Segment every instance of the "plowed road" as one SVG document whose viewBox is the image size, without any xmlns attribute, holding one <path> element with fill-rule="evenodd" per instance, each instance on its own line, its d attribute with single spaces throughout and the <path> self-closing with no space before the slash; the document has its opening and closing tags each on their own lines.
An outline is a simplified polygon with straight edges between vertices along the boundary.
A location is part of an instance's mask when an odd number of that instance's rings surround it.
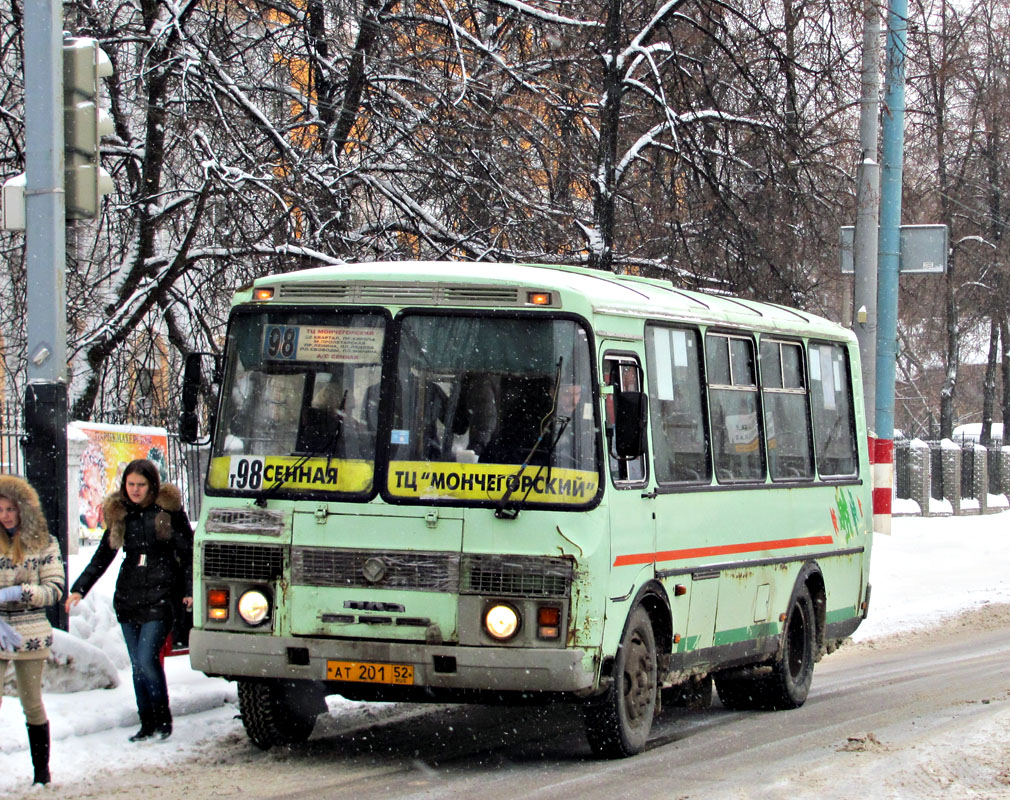
<svg viewBox="0 0 1010 800">
<path fill-rule="evenodd" d="M 60 799 L 89 798 L 314 799 L 447 798 L 547 800 L 633 798 L 931 798 L 1010 797 L 1010 610 L 1001 606 L 976 611 L 938 630 L 845 647 L 818 663 L 812 692 L 805 706 L 792 712 L 728 712 L 717 703 L 704 712 L 663 709 L 646 753 L 617 762 L 591 759 L 577 712 L 571 708 L 506 708 L 399 705 L 381 719 L 323 717 L 306 746 L 260 752 L 246 741 L 237 720 L 227 735 L 207 742 L 204 754 L 155 768 L 117 772 L 115 764 L 97 764 L 94 778 L 83 784 L 59 786 Z"/>
</svg>

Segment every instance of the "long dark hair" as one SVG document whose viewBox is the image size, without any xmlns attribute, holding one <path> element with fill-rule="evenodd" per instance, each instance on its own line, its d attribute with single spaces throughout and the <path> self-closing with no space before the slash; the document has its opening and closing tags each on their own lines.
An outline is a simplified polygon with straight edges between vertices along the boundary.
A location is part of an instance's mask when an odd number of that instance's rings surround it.
<svg viewBox="0 0 1010 800">
<path fill-rule="evenodd" d="M 126 490 L 126 481 L 128 476 L 135 473 L 140 475 L 146 479 L 149 485 L 148 496 L 141 505 L 147 505 L 156 499 L 160 490 L 160 479 L 158 469 L 154 463 L 147 459 L 137 459 L 130 462 L 126 467 L 123 473 L 121 482 L 120 493 L 124 501 L 128 501 L 129 497 Z"/>
</svg>

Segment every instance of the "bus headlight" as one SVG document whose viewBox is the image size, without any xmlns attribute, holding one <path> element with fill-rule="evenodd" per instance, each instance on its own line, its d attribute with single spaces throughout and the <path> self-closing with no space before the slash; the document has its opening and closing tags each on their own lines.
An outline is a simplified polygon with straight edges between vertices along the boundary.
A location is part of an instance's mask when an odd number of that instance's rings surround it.
<svg viewBox="0 0 1010 800">
<path fill-rule="evenodd" d="M 520 617 L 518 611 L 511 606 L 503 603 L 497 603 L 492 605 L 485 611 L 484 624 L 486 630 L 491 637 L 499 641 L 505 641 L 511 638 L 518 632 L 520 625 Z"/>
<path fill-rule="evenodd" d="M 270 609 L 270 602 L 264 593 L 256 588 L 245 592 L 239 597 L 237 608 L 240 617 L 247 623 L 251 625 L 259 625 L 268 617 Z"/>
</svg>

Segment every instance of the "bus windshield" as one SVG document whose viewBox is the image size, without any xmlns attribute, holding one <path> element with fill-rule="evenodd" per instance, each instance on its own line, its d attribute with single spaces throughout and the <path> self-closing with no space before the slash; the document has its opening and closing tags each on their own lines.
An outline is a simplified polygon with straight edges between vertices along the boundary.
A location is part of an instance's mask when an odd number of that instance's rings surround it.
<svg viewBox="0 0 1010 800">
<path fill-rule="evenodd" d="M 516 504 L 584 505 L 595 498 L 598 485 L 598 418 L 593 404 L 590 350 L 586 331 L 572 320 L 559 318 L 417 314 L 401 318 L 387 490 L 392 498 L 428 502 L 433 500 L 502 502 L 504 498 Z"/>
<path fill-rule="evenodd" d="M 208 480 L 208 488 L 238 491 L 317 491 L 367 495 L 373 485 L 380 377 L 385 321 L 381 314 L 272 311 L 236 315 L 229 330 L 229 365 Z"/>
</svg>

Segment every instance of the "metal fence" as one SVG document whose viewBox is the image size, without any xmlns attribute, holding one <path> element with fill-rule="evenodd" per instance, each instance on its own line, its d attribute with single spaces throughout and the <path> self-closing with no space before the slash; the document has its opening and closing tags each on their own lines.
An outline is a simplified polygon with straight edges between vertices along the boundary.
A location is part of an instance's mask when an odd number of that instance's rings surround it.
<svg viewBox="0 0 1010 800">
<path fill-rule="evenodd" d="M 930 454 L 930 497 L 936 500 L 942 500 L 944 496 L 942 457 L 943 450 L 940 442 L 929 442 Z"/>
<path fill-rule="evenodd" d="M 4 473 L 20 475 L 24 475 L 24 458 L 21 443 L 23 436 L 23 420 L 20 408 L 13 404 L 0 403 L 0 473 Z"/>
<path fill-rule="evenodd" d="M 166 457 L 166 464 L 169 480 L 180 488 L 188 516 L 194 522 L 199 516 L 201 506 L 203 471 L 199 448 L 183 443 L 175 433 L 169 433 Z"/>
<path fill-rule="evenodd" d="M 961 482 L 961 498 L 969 498 L 977 496 L 975 489 L 978 482 L 975 472 L 974 443 L 967 443 L 961 445 L 961 468 L 960 472 Z"/>
<path fill-rule="evenodd" d="M 166 468 L 169 481 L 177 485 L 181 490 L 186 510 L 191 520 L 195 521 L 200 513 L 203 472 L 203 462 L 199 448 L 181 442 L 177 434 L 170 431 L 168 435 L 168 446 L 166 454 Z M 22 441 L 24 436 L 22 411 L 17 405 L 0 403 L 0 473 L 24 476 L 25 468 Z"/>
<path fill-rule="evenodd" d="M 950 449 L 945 452 L 954 453 L 960 462 L 960 498 L 976 498 L 985 492 L 992 495 L 1002 494 L 1006 485 L 1004 473 L 1004 460 L 1001 456 L 1002 440 L 993 440 L 986 448 L 985 470 L 986 474 L 986 486 L 982 486 L 982 466 L 976 459 L 976 441 L 967 438 L 959 443 L 959 450 Z M 894 459 L 894 477 L 895 497 L 910 498 L 915 477 L 912 473 L 909 442 L 905 439 L 895 442 Z M 929 462 L 930 496 L 938 501 L 950 496 L 955 487 L 945 487 L 943 464 L 944 449 L 940 441 L 929 441 Z"/>
<path fill-rule="evenodd" d="M 1003 466 L 1003 460 L 1000 456 L 1003 444 L 1002 439 L 994 439 L 991 444 L 987 449 L 988 490 L 990 494 L 1000 494 L 1004 485 Z"/>
<path fill-rule="evenodd" d="M 897 497 L 911 497 L 911 465 L 910 450 L 907 446 L 905 447 L 896 446 L 894 450 L 894 471 L 895 492 Z"/>
</svg>

